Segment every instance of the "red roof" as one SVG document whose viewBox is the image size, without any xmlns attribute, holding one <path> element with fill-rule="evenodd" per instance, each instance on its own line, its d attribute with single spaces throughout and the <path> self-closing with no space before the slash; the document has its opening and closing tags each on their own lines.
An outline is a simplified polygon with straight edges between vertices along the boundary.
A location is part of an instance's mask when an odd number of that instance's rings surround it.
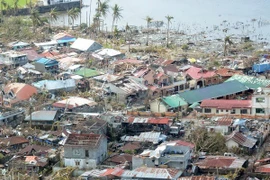
<svg viewBox="0 0 270 180">
<path fill-rule="evenodd" d="M 196 146 L 192 143 L 180 140 L 175 141 L 176 143 L 176 145 L 182 146 L 186 146 L 191 148 L 192 149 Z"/>
<path fill-rule="evenodd" d="M 210 99 L 206 100 L 203 100 L 200 106 L 206 108 L 213 107 L 211 108 L 225 109 L 242 108 L 251 108 L 251 100 L 232 100 L 216 99 Z"/>
<path fill-rule="evenodd" d="M 255 169 L 255 172 L 266 173 L 270 173 L 270 164 L 268 164 L 260 166 Z"/>
<path fill-rule="evenodd" d="M 233 120 L 232 118 L 228 117 L 223 117 L 219 119 L 218 118 L 217 125 L 222 126 L 230 126 L 232 124 Z"/>
<path fill-rule="evenodd" d="M 46 58 L 53 58 L 55 56 L 61 55 L 57 52 L 53 51 L 45 51 L 39 55 Z"/>
<path fill-rule="evenodd" d="M 203 70 L 202 68 L 198 68 L 193 66 L 187 70 L 186 73 L 188 75 L 194 79 L 195 79 L 208 78 L 215 76 L 217 74 L 213 71 L 211 71 Z"/>
<path fill-rule="evenodd" d="M 30 85 L 22 83 L 12 83 L 10 84 L 9 84 L 4 87 L 4 91 L 6 94 L 10 92 L 11 91 L 13 92 L 16 97 L 17 100 L 28 100 L 33 94 L 37 94 L 37 89 L 34 87 Z"/>
<path fill-rule="evenodd" d="M 216 69 L 216 74 L 217 74 L 223 77 L 230 77 L 234 75 L 235 74 L 239 74 L 239 72 L 228 68 L 221 68 L 217 70 Z"/>
</svg>

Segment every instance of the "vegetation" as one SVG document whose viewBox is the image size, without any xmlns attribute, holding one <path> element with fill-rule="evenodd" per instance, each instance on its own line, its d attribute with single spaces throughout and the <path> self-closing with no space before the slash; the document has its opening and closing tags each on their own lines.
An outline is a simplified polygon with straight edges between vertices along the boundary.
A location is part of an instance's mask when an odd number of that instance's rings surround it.
<svg viewBox="0 0 270 180">
<path fill-rule="evenodd" d="M 124 9 L 120 8 L 116 3 L 112 8 L 112 12 L 113 10 L 112 14 L 113 18 L 112 23 L 112 32 L 114 29 L 114 25 L 116 21 L 116 24 L 118 20 L 122 18 L 121 11 Z"/>
<path fill-rule="evenodd" d="M 51 23 L 55 21 L 57 21 L 59 14 L 59 12 L 55 9 L 57 8 L 55 8 L 51 9 L 51 11 L 49 12 L 50 22 L 50 26 L 51 28 Z"/>
<path fill-rule="evenodd" d="M 72 26 L 74 26 L 74 21 L 79 17 L 80 13 L 80 9 L 78 8 L 74 8 L 70 9 L 67 13 L 68 17 L 72 22 Z"/>
<path fill-rule="evenodd" d="M 222 154 L 227 151 L 227 149 L 225 143 L 226 141 L 224 136 L 219 133 L 213 132 L 208 132 L 206 128 L 205 128 L 200 127 L 193 130 L 190 135 L 190 141 L 194 143 L 195 145 L 195 152 L 205 152 L 213 154 Z"/>
</svg>

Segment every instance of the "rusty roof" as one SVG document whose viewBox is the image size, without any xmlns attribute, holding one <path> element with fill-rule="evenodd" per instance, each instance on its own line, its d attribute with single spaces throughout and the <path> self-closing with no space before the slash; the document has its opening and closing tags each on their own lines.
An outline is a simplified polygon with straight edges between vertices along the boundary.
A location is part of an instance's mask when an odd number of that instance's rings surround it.
<svg viewBox="0 0 270 180">
<path fill-rule="evenodd" d="M 263 173 L 267 173 L 270 174 L 270 164 L 265 164 L 267 165 L 261 165 L 263 166 L 256 167 L 255 172 Z"/>
<path fill-rule="evenodd" d="M 29 142 L 26 138 L 19 136 L 12 136 L 4 139 L 2 139 L 2 143 L 3 143 L 7 146 L 17 145 L 20 144 L 29 143 Z"/>
<path fill-rule="evenodd" d="M 69 135 L 64 145 L 65 146 L 89 146 L 95 148 L 99 145 L 102 138 L 104 138 L 104 136 L 103 135 L 90 133 L 91 134 L 69 134 Z"/>
<path fill-rule="evenodd" d="M 228 136 L 227 141 L 232 140 L 240 145 L 245 147 L 252 148 L 254 147 L 257 141 L 257 140 L 250 137 L 248 137 L 245 135 L 239 132 L 235 131 L 233 132 Z"/>
<path fill-rule="evenodd" d="M 135 123 L 148 124 L 164 124 L 169 125 L 172 120 L 169 118 L 164 118 L 148 117 L 129 117 L 127 121 L 130 123 L 135 124 Z"/>
<path fill-rule="evenodd" d="M 176 169 L 170 168 L 156 168 L 144 167 L 140 167 L 131 171 L 127 170 L 123 172 L 122 177 L 125 178 L 135 178 L 146 179 L 150 178 L 154 179 L 158 177 L 158 179 L 174 179 L 179 177 L 182 173 L 181 171 Z"/>
<path fill-rule="evenodd" d="M 121 164 L 127 162 L 132 162 L 132 155 L 128 154 L 119 154 L 121 155 L 116 155 L 112 157 L 110 157 L 107 161 L 116 163 Z"/>
<path fill-rule="evenodd" d="M 246 161 L 245 159 L 241 159 L 237 157 L 219 156 L 207 156 L 206 159 L 203 160 L 195 164 L 200 168 L 203 169 L 211 169 L 213 168 L 218 169 L 216 168 L 222 169 L 226 169 L 226 168 L 230 169 L 234 169 L 241 168 Z"/>
<path fill-rule="evenodd" d="M 215 180 L 216 179 L 215 176 L 192 176 L 190 177 L 183 177 L 177 179 L 179 180 Z"/>
<path fill-rule="evenodd" d="M 219 120 L 218 118 L 217 125 L 222 126 L 229 126 L 233 123 L 233 119 L 231 117 L 225 116 L 226 117 L 221 117 Z"/>
<path fill-rule="evenodd" d="M 126 144 L 122 147 L 120 148 L 119 149 L 123 151 L 132 150 L 137 150 L 141 148 L 141 146 L 139 142 L 130 142 Z"/>
</svg>

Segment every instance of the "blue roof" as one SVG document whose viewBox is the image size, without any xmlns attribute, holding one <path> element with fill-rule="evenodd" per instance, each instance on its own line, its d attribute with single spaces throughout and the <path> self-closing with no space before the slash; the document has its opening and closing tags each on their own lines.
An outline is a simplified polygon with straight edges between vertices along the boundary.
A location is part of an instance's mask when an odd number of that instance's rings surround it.
<svg viewBox="0 0 270 180">
<path fill-rule="evenodd" d="M 225 82 L 221 84 L 214 85 L 203 88 L 198 89 L 189 91 L 184 91 L 186 92 L 179 93 L 179 96 L 184 99 L 184 100 L 190 104 L 192 104 L 196 102 L 201 102 L 202 100 L 216 98 L 241 92 L 248 90 L 249 88 L 244 85 L 238 81 L 234 80 L 235 81 L 231 81 Z"/>
<path fill-rule="evenodd" d="M 64 43 L 75 42 L 76 38 L 73 38 L 68 37 L 64 38 L 57 40 L 57 43 L 62 44 L 60 43 Z"/>
<path fill-rule="evenodd" d="M 40 63 L 46 65 L 54 65 L 58 64 L 58 61 L 50 59 L 45 58 L 41 58 L 39 59 L 35 62 Z"/>
</svg>

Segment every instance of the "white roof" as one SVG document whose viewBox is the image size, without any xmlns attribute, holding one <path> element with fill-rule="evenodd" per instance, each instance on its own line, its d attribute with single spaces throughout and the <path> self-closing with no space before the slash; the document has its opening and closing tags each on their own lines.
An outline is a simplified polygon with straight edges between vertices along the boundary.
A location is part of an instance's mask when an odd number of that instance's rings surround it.
<svg viewBox="0 0 270 180">
<path fill-rule="evenodd" d="M 69 78 L 76 80 L 84 79 L 83 78 L 83 77 L 79 75 L 73 75 Z"/>
<path fill-rule="evenodd" d="M 68 99 L 62 100 L 55 103 L 53 105 L 57 107 L 59 106 L 60 107 L 68 105 L 69 106 L 73 108 L 78 107 L 85 105 L 93 106 L 98 104 L 92 99 L 88 99 L 80 97 L 69 97 Z"/>
<path fill-rule="evenodd" d="M 112 57 L 117 56 L 122 54 L 121 52 L 113 49 L 109 49 L 105 48 L 105 49 L 98 50 L 93 53 L 92 56 L 96 57 L 97 58 L 102 60 L 103 59 L 106 57 Z"/>
<path fill-rule="evenodd" d="M 71 48 L 76 49 L 82 51 L 86 51 L 95 43 L 96 43 L 95 41 L 88 39 L 78 38 L 71 46 Z"/>
</svg>

